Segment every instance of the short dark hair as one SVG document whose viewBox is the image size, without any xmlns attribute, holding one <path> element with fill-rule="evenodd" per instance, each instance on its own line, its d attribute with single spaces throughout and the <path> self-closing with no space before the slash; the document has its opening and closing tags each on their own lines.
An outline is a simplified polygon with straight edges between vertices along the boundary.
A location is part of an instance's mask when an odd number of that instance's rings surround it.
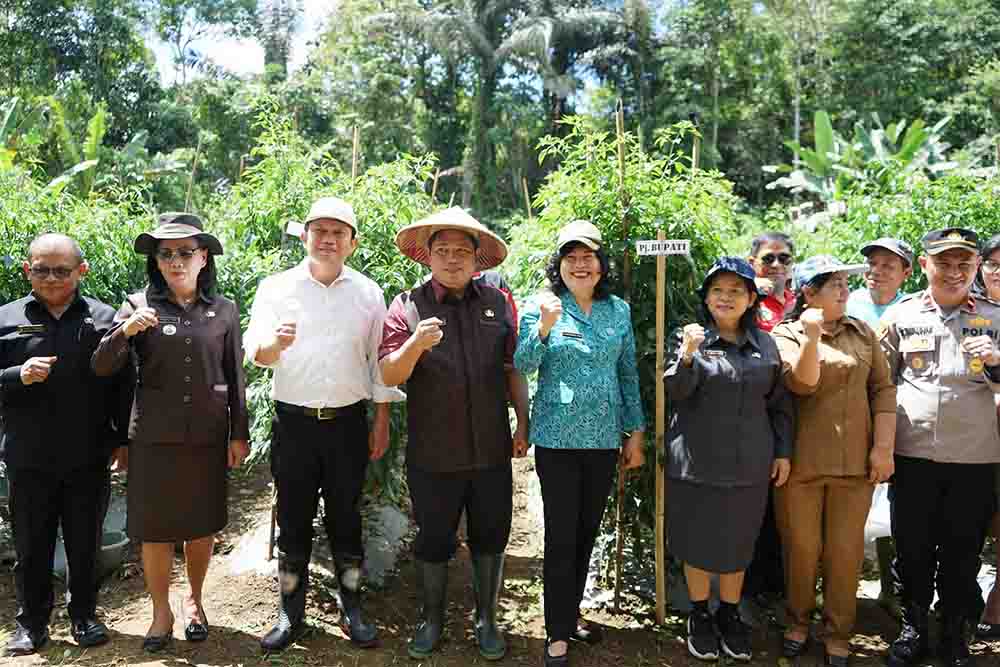
<svg viewBox="0 0 1000 667">
<path fill-rule="evenodd" d="M 568 242 L 551 255 L 546 268 L 546 275 L 553 293 L 560 296 L 568 290 L 560 272 L 561 261 L 575 248 L 580 247 L 590 250 L 592 249 L 580 242 Z M 611 264 L 607 253 L 602 246 L 593 251 L 599 260 L 602 274 L 594 289 L 594 299 L 601 300 L 607 299 L 611 293 Z"/>
<path fill-rule="evenodd" d="M 823 273 L 816 276 L 810 281 L 798 287 L 796 300 L 794 308 L 787 315 L 783 321 L 796 321 L 808 306 L 805 295 L 804 287 L 809 287 L 816 290 L 822 289 L 825 285 L 836 272 Z"/>
<path fill-rule="evenodd" d="M 215 294 L 217 286 L 217 273 L 213 254 L 208 251 L 205 267 L 200 271 L 197 282 L 197 287 L 199 291 L 207 295 Z M 146 271 L 149 284 L 159 291 L 166 291 L 168 287 L 166 280 L 158 266 L 155 248 L 153 252 L 148 254 L 146 258 Z M 159 249 L 160 242 L 158 242 L 156 249 Z M 204 245 L 198 247 L 204 250 Z"/>
<path fill-rule="evenodd" d="M 983 244 L 980 250 L 980 258 L 984 263 L 994 251 L 1000 250 L 1000 234 L 996 234 L 990 238 L 987 242 Z M 982 277 L 982 269 L 977 271 L 973 287 L 973 291 L 980 295 L 984 296 L 988 296 L 988 291 Z"/>
<path fill-rule="evenodd" d="M 761 300 L 757 291 L 756 285 L 750 281 L 743 279 L 744 284 L 749 294 L 759 297 L 747 309 L 745 313 L 741 316 L 739 323 L 740 327 L 745 331 L 758 328 L 758 322 L 759 306 Z M 710 290 L 715 281 L 721 276 L 725 274 L 736 275 L 726 271 L 720 271 L 712 276 L 704 287 L 699 306 L 703 322 L 708 324 L 717 325 L 707 305 L 707 297 Z"/>
<path fill-rule="evenodd" d="M 27 252 L 27 258 L 29 262 L 33 260 L 35 254 L 39 249 L 43 245 L 50 242 L 57 242 L 69 245 L 76 261 L 78 266 L 84 262 L 84 258 L 81 246 L 76 240 L 69 236 L 64 234 L 51 232 L 45 232 L 35 237 L 29 244 Z"/>
<path fill-rule="evenodd" d="M 751 241 L 750 256 L 755 257 L 763 245 L 767 243 L 778 242 L 787 245 L 791 254 L 795 253 L 794 243 L 788 234 L 778 231 L 766 231 L 757 236 Z"/>
<path fill-rule="evenodd" d="M 478 238 L 473 234 L 464 230 L 453 228 L 446 228 L 442 229 L 439 229 L 433 232 L 428 239 L 427 246 L 429 251 L 438 235 L 446 231 L 458 231 L 464 233 L 472 243 L 474 248 L 478 250 L 480 246 Z"/>
</svg>

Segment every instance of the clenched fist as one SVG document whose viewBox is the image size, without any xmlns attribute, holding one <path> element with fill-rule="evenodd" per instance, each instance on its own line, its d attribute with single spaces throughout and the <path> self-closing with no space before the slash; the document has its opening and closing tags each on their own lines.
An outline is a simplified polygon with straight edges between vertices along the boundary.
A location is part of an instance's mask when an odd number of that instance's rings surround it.
<svg viewBox="0 0 1000 667">
<path fill-rule="evenodd" d="M 28 385 L 45 381 L 50 374 L 52 365 L 56 362 L 57 358 L 55 355 L 50 357 L 34 357 L 30 358 L 21 366 L 20 377 L 23 384 Z"/>
<path fill-rule="evenodd" d="M 123 326 L 124 335 L 129 339 L 141 332 L 158 325 L 158 319 L 156 311 L 149 307 L 138 308 L 128 319 Z"/>
<path fill-rule="evenodd" d="M 693 323 L 687 325 L 682 329 L 683 337 L 680 349 L 680 355 L 686 363 L 689 363 L 693 357 L 694 353 L 698 350 L 705 339 L 705 330 L 700 324 Z"/>
<path fill-rule="evenodd" d="M 417 326 L 416 331 L 411 335 L 411 339 L 416 347 L 422 351 L 426 351 L 434 347 L 439 344 L 443 337 L 443 332 L 440 327 L 444 325 L 443 321 L 435 317 L 431 317 L 420 321 Z"/>
<path fill-rule="evenodd" d="M 819 308 L 806 308 L 800 316 L 799 319 L 803 326 L 804 332 L 809 339 L 814 340 L 818 340 L 822 332 L 822 327 L 824 320 L 823 310 Z"/>
<path fill-rule="evenodd" d="M 962 340 L 962 347 L 965 352 L 971 356 L 980 358 L 986 366 L 996 366 L 1000 361 L 1000 355 L 991 337 L 986 335 L 980 335 L 982 336 L 968 337 Z"/>
<path fill-rule="evenodd" d="M 297 326 L 295 321 L 286 320 L 279 324 L 274 333 L 276 341 L 281 351 L 288 349 L 294 342 L 296 337 Z"/>
<path fill-rule="evenodd" d="M 550 292 L 542 294 L 539 298 L 539 307 L 540 311 L 539 328 L 539 334 L 542 338 L 546 338 L 551 330 L 555 325 L 563 312 L 561 298 Z"/>
</svg>

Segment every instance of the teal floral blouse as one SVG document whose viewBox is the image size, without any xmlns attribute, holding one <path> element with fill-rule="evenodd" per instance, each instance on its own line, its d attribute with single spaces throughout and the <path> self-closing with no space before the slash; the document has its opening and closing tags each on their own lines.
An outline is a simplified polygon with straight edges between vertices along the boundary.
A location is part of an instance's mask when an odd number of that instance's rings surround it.
<svg viewBox="0 0 1000 667">
<path fill-rule="evenodd" d="M 567 291 L 561 297 L 563 313 L 543 343 L 538 334 L 539 308 L 536 302 L 530 302 L 520 320 L 518 344 L 514 359 L 515 367 L 526 374 L 538 370 L 538 385 L 532 401 L 529 442 L 537 446 L 562 449 L 615 449 L 621 446 L 623 433 L 644 429 L 645 423 L 640 396 L 635 345 L 628 304 L 613 295 L 604 300 L 595 300 L 589 317 L 580 309 L 571 293 Z"/>
</svg>

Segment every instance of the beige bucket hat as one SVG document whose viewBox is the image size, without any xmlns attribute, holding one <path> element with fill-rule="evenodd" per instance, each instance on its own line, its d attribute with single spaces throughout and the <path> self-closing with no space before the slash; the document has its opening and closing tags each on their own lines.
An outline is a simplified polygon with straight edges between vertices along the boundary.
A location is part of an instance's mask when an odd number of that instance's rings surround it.
<svg viewBox="0 0 1000 667">
<path fill-rule="evenodd" d="M 501 238 L 459 207 L 451 207 L 431 215 L 405 227 L 397 233 L 395 241 L 397 246 L 403 254 L 424 265 L 429 265 L 430 256 L 428 242 L 432 235 L 440 230 L 454 229 L 468 233 L 477 240 L 476 256 L 478 269 L 483 270 L 494 268 L 503 262 L 508 253 L 507 246 Z"/>
<path fill-rule="evenodd" d="M 136 253 L 147 255 L 152 254 L 160 240 L 171 240 L 189 238 L 197 238 L 201 246 L 207 248 L 212 255 L 223 255 L 223 248 L 219 240 L 211 234 L 204 231 L 204 224 L 201 218 L 194 214 L 179 212 L 168 212 L 159 214 L 156 227 L 150 232 L 141 233 L 134 241 L 134 249 Z"/>
</svg>

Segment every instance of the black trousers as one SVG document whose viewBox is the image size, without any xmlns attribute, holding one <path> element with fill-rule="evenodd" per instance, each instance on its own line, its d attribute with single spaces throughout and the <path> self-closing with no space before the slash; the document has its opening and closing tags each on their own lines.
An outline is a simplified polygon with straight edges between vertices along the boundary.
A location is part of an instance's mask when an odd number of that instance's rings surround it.
<svg viewBox="0 0 1000 667">
<path fill-rule="evenodd" d="M 543 498 L 545 534 L 543 573 L 545 624 L 548 638 L 554 641 L 568 640 L 577 626 L 580 605 L 587 579 L 591 555 L 614 480 L 618 455 L 618 450 L 555 449 L 535 446 L 535 461 Z"/>
<path fill-rule="evenodd" d="M 782 545 L 776 522 L 774 506 L 774 486 L 769 484 L 768 499 L 761 529 L 756 541 L 752 560 L 746 571 L 744 589 L 744 596 L 754 596 L 760 594 L 771 594 L 784 595 L 784 574 Z"/>
<path fill-rule="evenodd" d="M 425 471 L 408 465 L 407 474 L 414 517 L 418 530 L 414 548 L 416 559 L 432 563 L 447 562 L 455 553 L 457 546 L 456 533 L 463 509 L 467 518 L 467 544 L 472 555 L 502 554 L 505 550 L 510 536 L 512 516 L 512 466 L 508 463 L 503 466 L 486 470 L 445 473 Z"/>
<path fill-rule="evenodd" d="M 97 550 L 103 546 L 104 522 L 110 505 L 111 493 L 111 472 L 109 468 L 110 460 L 101 468 L 99 480 L 100 488 L 98 494 L 98 507 L 96 517 L 96 538 Z M 65 599 L 68 607 L 71 603 L 73 586 L 71 566 L 67 562 Z M 95 559 L 95 566 L 94 583 L 95 589 L 99 589 L 101 576 L 98 559 Z"/>
<path fill-rule="evenodd" d="M 16 619 L 18 624 L 33 630 L 40 630 L 48 625 L 54 603 L 52 568 L 58 528 L 61 523 L 68 567 L 74 574 L 69 583 L 70 589 L 69 616 L 75 620 L 93 616 L 96 608 L 97 590 L 95 573 L 98 543 L 96 527 L 103 493 L 104 465 L 90 467 L 64 473 L 33 469 L 7 468 L 10 487 L 9 505 L 17 560 L 14 571 L 18 608 Z"/>
<path fill-rule="evenodd" d="M 280 551 L 291 558 L 308 562 L 311 556 L 314 533 L 313 524 L 321 493 L 324 503 L 324 523 L 334 557 L 339 560 L 361 563 L 364 556 L 361 535 L 361 518 L 359 508 L 369 456 L 368 427 L 364 409 L 360 406 L 351 414 L 324 421 L 302 415 L 288 413 L 278 410 L 272 424 L 271 467 L 277 490 L 277 521 L 280 531 L 277 542 Z"/>
<path fill-rule="evenodd" d="M 970 600 L 972 591 L 978 590 L 977 576 L 980 568 L 980 554 L 996 504 L 994 467 L 990 464 L 966 464 L 942 463 L 896 455 L 895 473 L 890 491 L 892 526 L 899 561 L 904 607 L 928 610 L 933 598 L 936 577 L 942 613 L 949 618 L 967 618 L 976 622 Z"/>
</svg>

